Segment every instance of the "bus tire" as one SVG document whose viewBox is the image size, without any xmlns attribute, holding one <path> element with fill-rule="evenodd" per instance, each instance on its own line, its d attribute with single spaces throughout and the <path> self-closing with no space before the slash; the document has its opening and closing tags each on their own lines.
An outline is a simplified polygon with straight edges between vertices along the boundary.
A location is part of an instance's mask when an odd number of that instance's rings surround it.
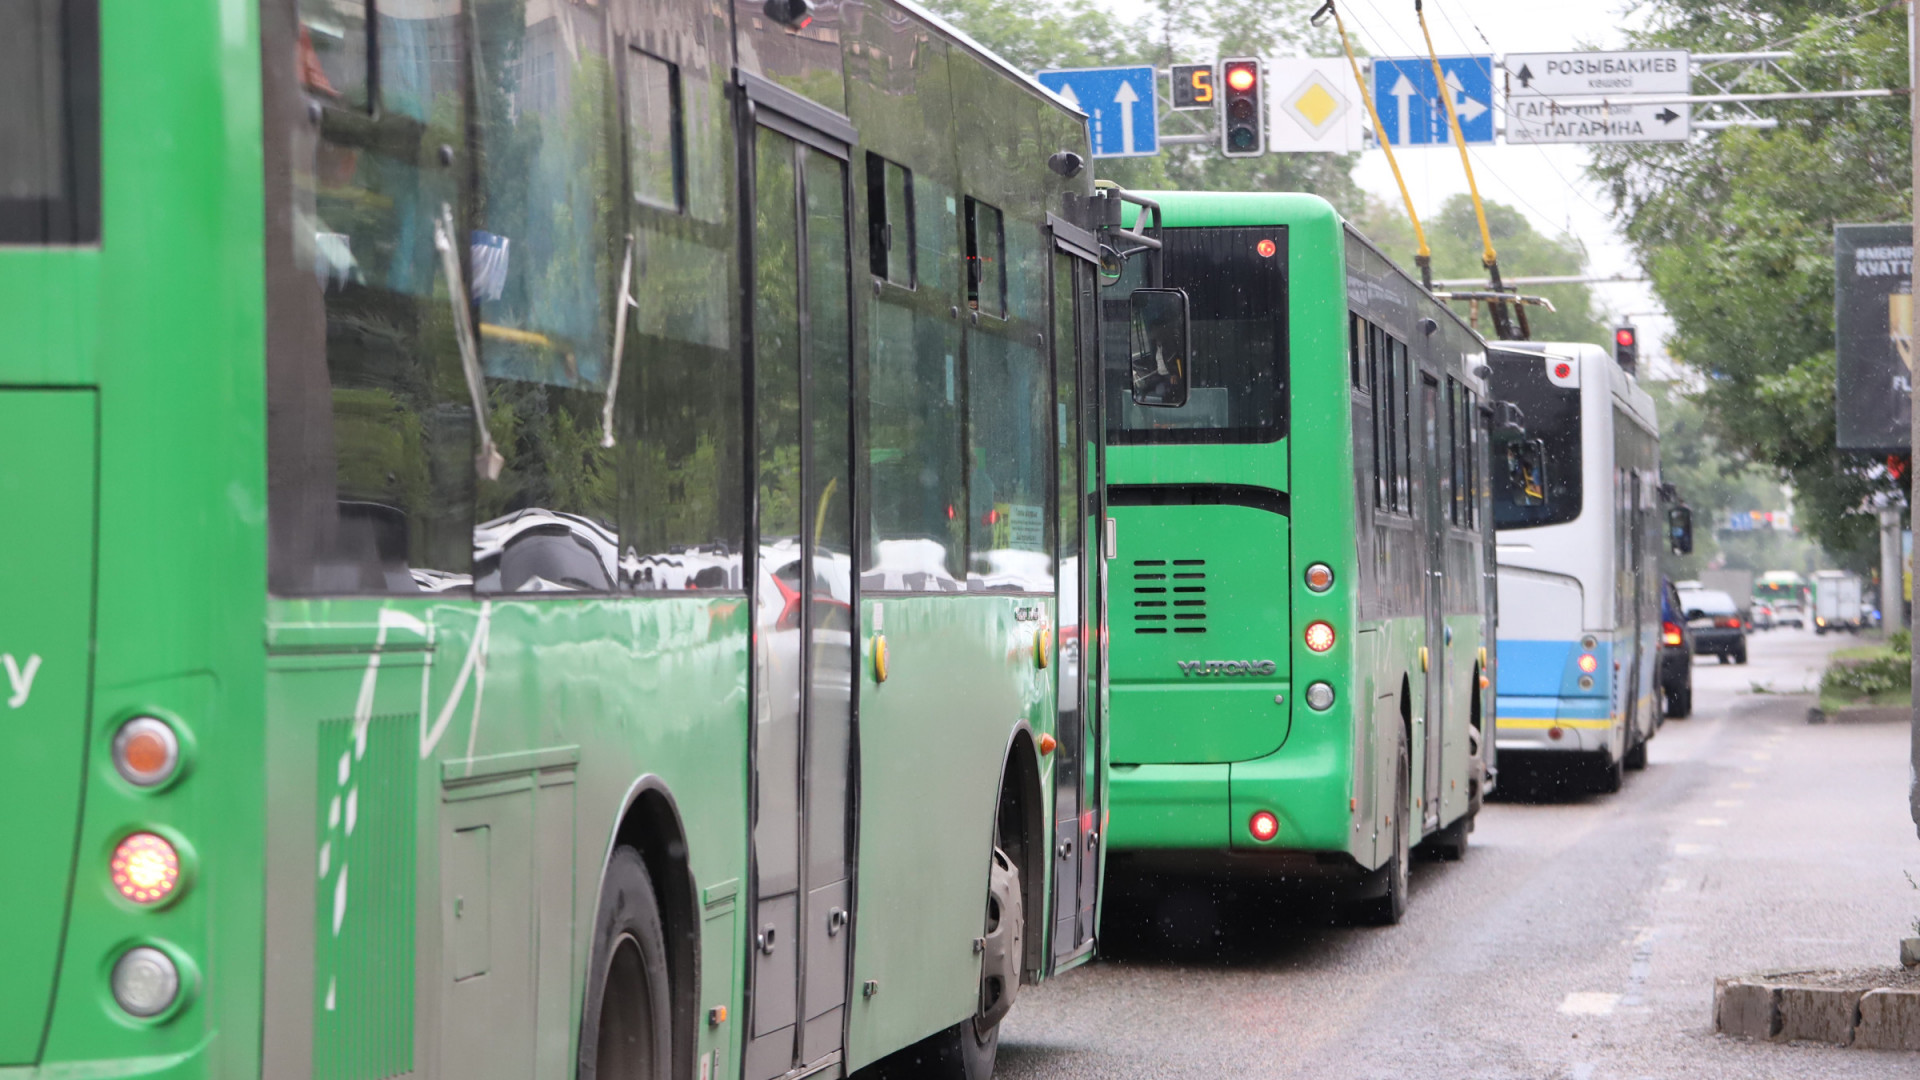
<svg viewBox="0 0 1920 1080">
<path fill-rule="evenodd" d="M 1410 797 L 1410 752 L 1403 732 L 1396 756 L 1396 792 L 1390 828 L 1394 831 L 1392 853 L 1387 863 L 1376 869 L 1369 876 L 1368 891 L 1379 890 L 1379 894 L 1357 902 L 1356 911 L 1361 921 L 1369 925 L 1386 926 L 1397 924 L 1404 915 L 1407 905 L 1409 862 L 1407 831 Z"/>
<path fill-rule="evenodd" d="M 1643 739 L 1638 742 L 1628 751 L 1623 760 L 1625 770 L 1640 771 L 1647 768 L 1648 740 Z"/>
<path fill-rule="evenodd" d="M 1594 793 L 1611 794 L 1620 791 L 1624 782 L 1624 757 L 1614 757 L 1603 749 L 1598 754 L 1597 770 L 1593 784 Z"/>
<path fill-rule="evenodd" d="M 672 1073 L 672 1032 L 666 939 L 651 879 L 638 852 L 625 844 L 615 849 L 604 878 L 597 913 L 582 1024 L 577 1073 L 579 1080 L 666 1080 Z"/>
<path fill-rule="evenodd" d="M 1443 861 L 1459 861 L 1463 859 L 1469 846 L 1468 836 L 1473 827 L 1474 814 L 1470 812 L 1461 816 L 1452 823 L 1436 832 L 1427 842 L 1433 853 Z"/>
</svg>

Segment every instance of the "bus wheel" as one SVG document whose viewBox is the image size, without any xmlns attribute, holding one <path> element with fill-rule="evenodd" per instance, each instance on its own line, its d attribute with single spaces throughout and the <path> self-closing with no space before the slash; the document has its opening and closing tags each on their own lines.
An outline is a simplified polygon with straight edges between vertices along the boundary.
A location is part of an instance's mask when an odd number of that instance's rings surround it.
<svg viewBox="0 0 1920 1080">
<path fill-rule="evenodd" d="M 1409 855 L 1406 826 L 1410 800 L 1410 752 L 1403 732 L 1396 757 L 1396 791 L 1392 821 L 1393 845 L 1389 861 L 1369 874 L 1368 891 L 1380 890 L 1380 894 L 1358 902 L 1357 913 L 1362 921 L 1372 925 L 1383 926 L 1397 924 L 1404 915 L 1407 905 Z"/>
<path fill-rule="evenodd" d="M 665 1080 L 672 1073 L 670 999 L 665 937 L 650 878 L 637 851 L 621 845 L 610 859 L 600 897 L 582 1026 L 577 1076 L 582 1080 Z"/>
<path fill-rule="evenodd" d="M 1597 770 L 1593 784 L 1593 791 L 1600 794 L 1612 794 L 1621 790 L 1624 780 L 1624 757 L 1612 757 L 1605 749 L 1595 754 L 1595 766 Z"/>
<path fill-rule="evenodd" d="M 1425 844 L 1443 861 L 1459 861 L 1463 859 L 1469 844 L 1468 837 L 1474 823 L 1474 814 L 1469 812 L 1434 834 Z"/>
<path fill-rule="evenodd" d="M 1623 763 L 1626 770 L 1638 771 L 1646 769 L 1648 751 L 1647 740 L 1643 739 L 1637 743 L 1626 754 Z"/>
</svg>

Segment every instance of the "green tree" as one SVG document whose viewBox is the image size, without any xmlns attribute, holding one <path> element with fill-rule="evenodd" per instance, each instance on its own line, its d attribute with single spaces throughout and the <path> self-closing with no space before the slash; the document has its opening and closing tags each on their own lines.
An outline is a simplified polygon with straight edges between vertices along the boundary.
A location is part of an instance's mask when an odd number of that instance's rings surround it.
<svg viewBox="0 0 1920 1080">
<path fill-rule="evenodd" d="M 1698 136 L 1684 144 L 1624 144 L 1596 149 L 1591 174 L 1609 188 L 1630 240 L 1676 326 L 1667 351 L 1705 376 L 1698 400 L 1717 443 L 1733 456 L 1759 463 L 1793 485 L 1799 527 L 1845 565 L 1871 565 L 1876 523 L 1866 501 L 1877 492 L 1898 490 L 1875 461 L 1835 449 L 1831 227 L 1840 222 L 1909 220 L 1911 133 L 1905 97 L 1875 100 L 1825 100 L 1764 105 L 1780 124 L 1773 130 L 1735 129 Z M 1907 84 L 1906 14 L 1902 6 L 1873 0 L 1650 0 L 1651 30 L 1633 35 L 1634 45 L 1724 52 L 1787 48 L 1795 55 L 1781 66 L 1808 87 L 1900 87 Z M 1751 73 L 1730 89 L 1752 92 L 1795 88 L 1771 71 Z"/>
</svg>

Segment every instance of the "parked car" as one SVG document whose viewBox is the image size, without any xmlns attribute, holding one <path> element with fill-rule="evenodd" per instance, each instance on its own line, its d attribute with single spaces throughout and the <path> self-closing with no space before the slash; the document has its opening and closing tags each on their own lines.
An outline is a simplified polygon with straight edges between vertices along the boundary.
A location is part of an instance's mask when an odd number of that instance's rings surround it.
<svg viewBox="0 0 1920 1080">
<path fill-rule="evenodd" d="M 1665 715 L 1672 718 L 1683 718 L 1690 715 L 1692 691 L 1691 676 L 1694 647 L 1691 627 L 1683 616 L 1683 609 L 1677 589 L 1671 581 L 1664 581 L 1661 602 L 1662 632 L 1658 671 L 1659 684 L 1665 699 Z"/>
<path fill-rule="evenodd" d="M 1774 606 L 1773 613 L 1774 625 L 1783 627 L 1789 624 L 1799 629 L 1805 629 L 1805 615 L 1803 607 L 1799 603 L 1790 601 L 1780 603 Z"/>
<path fill-rule="evenodd" d="M 1727 593 L 1715 589 L 1679 593 L 1682 610 L 1692 634 L 1694 654 L 1717 655 L 1722 663 L 1747 664 L 1747 624 L 1733 598 Z"/>
</svg>

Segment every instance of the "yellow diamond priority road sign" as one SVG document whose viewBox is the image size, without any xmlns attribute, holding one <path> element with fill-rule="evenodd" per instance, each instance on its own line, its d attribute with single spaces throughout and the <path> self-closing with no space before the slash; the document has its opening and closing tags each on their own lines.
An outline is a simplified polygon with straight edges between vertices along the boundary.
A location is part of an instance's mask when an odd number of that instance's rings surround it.
<svg viewBox="0 0 1920 1080">
<path fill-rule="evenodd" d="M 1269 86 L 1280 89 L 1272 98 L 1269 132 L 1269 150 L 1285 152 L 1352 152 L 1362 149 L 1362 133 L 1365 110 L 1346 60 L 1288 58 L 1268 60 Z"/>
</svg>

